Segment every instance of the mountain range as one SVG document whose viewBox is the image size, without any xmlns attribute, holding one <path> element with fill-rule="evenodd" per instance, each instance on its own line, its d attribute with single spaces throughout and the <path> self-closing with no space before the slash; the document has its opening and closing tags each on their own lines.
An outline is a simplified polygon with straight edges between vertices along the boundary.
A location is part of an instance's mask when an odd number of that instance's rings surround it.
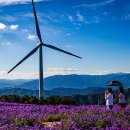
<svg viewBox="0 0 130 130">
<path fill-rule="evenodd" d="M 82 94 L 82 95 L 100 92 L 104 92 L 107 86 L 105 85 L 108 83 L 113 80 L 116 80 L 122 82 L 125 88 L 129 88 L 130 86 L 130 74 L 126 73 L 116 73 L 116 74 L 98 75 L 57 75 L 48 77 L 44 79 L 45 89 L 46 90 L 45 93 L 46 96 L 58 95 L 62 96 L 78 94 Z M 27 95 L 38 96 L 38 79 L 34 80 L 22 80 L 24 79 L 16 80 L 4 80 L 0 79 L 0 95 L 7 94 Z"/>
<path fill-rule="evenodd" d="M 82 89 L 94 87 L 99 87 L 106 88 L 106 84 L 113 80 L 116 80 L 122 82 L 125 87 L 130 87 L 130 74 L 122 73 L 116 73 L 116 74 L 98 75 L 57 75 L 48 77 L 44 79 L 44 84 L 45 90 L 50 90 L 56 88 L 67 88 Z M 21 88 L 32 90 L 38 90 L 38 83 L 39 83 L 38 79 L 34 80 L 28 80 L 30 81 L 18 80 L 12 81 L 11 84 L 12 82 L 14 83 L 10 85 L 10 87 Z M 9 82 L 5 82 L 9 84 L 11 83 Z M 19 86 L 18 84 L 19 82 Z"/>
<path fill-rule="evenodd" d="M 104 88 L 91 88 L 81 89 L 65 88 L 54 88 L 56 89 L 49 90 L 45 90 L 44 93 L 44 97 L 55 96 L 53 95 L 58 96 L 70 96 L 78 94 L 81 95 L 85 95 L 94 94 L 103 93 L 105 91 Z M 21 88 L 3 88 L 5 89 L 0 89 L 0 95 L 16 95 L 23 96 L 27 95 L 30 96 L 34 96 L 38 97 L 38 95 L 39 91 L 37 90 L 29 90 Z"/>
</svg>

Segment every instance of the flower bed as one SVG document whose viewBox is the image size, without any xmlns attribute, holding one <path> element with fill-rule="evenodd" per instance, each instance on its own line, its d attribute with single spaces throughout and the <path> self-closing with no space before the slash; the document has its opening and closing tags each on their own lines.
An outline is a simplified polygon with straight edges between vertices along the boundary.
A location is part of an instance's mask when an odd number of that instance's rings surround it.
<svg viewBox="0 0 130 130">
<path fill-rule="evenodd" d="M 55 106 L 50 105 L 48 106 L 23 104 L 11 103 L 7 103 L 1 102 L 0 105 L 0 130 L 96 130 L 100 129 L 105 130 L 129 130 L 130 128 L 130 106 L 126 106 L 128 107 L 126 109 L 122 109 L 121 110 L 119 106 L 114 106 L 112 111 L 106 109 L 106 106 L 69 106 L 65 105 Z"/>
</svg>

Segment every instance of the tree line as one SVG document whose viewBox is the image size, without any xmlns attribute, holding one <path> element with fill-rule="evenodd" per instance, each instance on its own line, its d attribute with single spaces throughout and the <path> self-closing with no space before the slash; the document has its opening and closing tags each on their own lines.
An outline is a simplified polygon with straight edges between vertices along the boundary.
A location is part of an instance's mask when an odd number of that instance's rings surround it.
<svg viewBox="0 0 130 130">
<path fill-rule="evenodd" d="M 22 97 L 15 95 L 3 95 L 1 96 L 0 97 L 0 101 L 3 102 L 8 102 L 21 103 L 30 104 L 45 105 L 61 105 L 59 104 L 68 105 L 75 105 L 76 103 L 72 97 L 67 97 L 53 96 L 46 98 L 41 98 L 40 100 L 34 96 L 22 96 Z"/>
<path fill-rule="evenodd" d="M 64 97 L 58 96 L 52 96 L 45 98 L 41 98 L 40 101 L 37 97 L 33 96 L 24 96 L 20 97 L 22 96 L 12 95 L 6 95 L 0 96 L 0 101 L 3 102 L 7 102 L 22 103 L 29 104 L 46 105 L 105 105 L 105 100 L 103 92 L 102 94 L 98 94 L 86 95 L 81 95 L 65 96 Z M 126 92 L 127 99 L 127 103 L 130 103 L 130 98 L 129 96 L 130 90 Z M 114 104 L 117 104 L 118 103 L 118 99 L 115 98 L 114 100 Z M 117 94 L 117 93 L 115 93 L 114 95 L 116 98 Z"/>
</svg>

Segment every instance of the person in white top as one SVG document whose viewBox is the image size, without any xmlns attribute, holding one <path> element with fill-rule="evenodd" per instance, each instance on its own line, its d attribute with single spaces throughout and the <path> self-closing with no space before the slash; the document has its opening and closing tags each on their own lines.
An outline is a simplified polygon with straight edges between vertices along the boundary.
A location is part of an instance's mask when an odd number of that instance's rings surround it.
<svg viewBox="0 0 130 130">
<path fill-rule="evenodd" d="M 118 97 L 119 99 L 119 105 L 122 107 L 120 108 L 125 108 L 126 106 L 126 99 L 124 91 L 124 88 L 123 87 L 119 87 L 119 92 L 120 92 Z"/>
<path fill-rule="evenodd" d="M 106 93 L 105 91 L 105 95 L 106 105 L 108 109 L 112 109 L 113 105 L 113 98 L 112 89 L 111 88 L 107 88 Z"/>
</svg>

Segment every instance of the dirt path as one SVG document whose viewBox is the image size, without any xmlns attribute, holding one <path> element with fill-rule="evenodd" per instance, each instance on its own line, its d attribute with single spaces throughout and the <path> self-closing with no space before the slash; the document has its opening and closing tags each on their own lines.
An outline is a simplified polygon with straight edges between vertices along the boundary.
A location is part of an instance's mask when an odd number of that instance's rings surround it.
<svg viewBox="0 0 130 130">
<path fill-rule="evenodd" d="M 61 124 L 61 122 L 59 121 L 55 121 L 57 122 L 45 122 L 44 125 L 50 127 L 52 127 L 56 125 L 57 124 Z"/>
</svg>

